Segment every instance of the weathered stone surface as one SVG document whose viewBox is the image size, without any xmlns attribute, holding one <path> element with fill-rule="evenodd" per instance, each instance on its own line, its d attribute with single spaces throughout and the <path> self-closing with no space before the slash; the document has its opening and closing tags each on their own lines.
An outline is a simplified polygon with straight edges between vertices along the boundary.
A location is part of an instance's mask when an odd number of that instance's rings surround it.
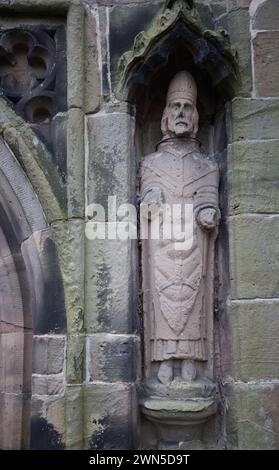
<svg viewBox="0 0 279 470">
<path fill-rule="evenodd" d="M 63 393 L 64 389 L 64 383 L 63 374 L 46 375 L 32 374 L 32 395 L 55 395 Z"/>
<path fill-rule="evenodd" d="M 117 62 L 121 55 L 132 47 L 135 38 L 138 33 L 145 30 L 155 16 L 163 2 L 159 5 L 153 2 L 147 2 L 143 4 L 132 4 L 128 9 L 126 4 L 122 5 L 117 5 L 110 11 L 110 44 L 111 60 L 113 71 L 116 72 L 117 66 Z M 124 24 L 126 28 L 122 28 Z"/>
<path fill-rule="evenodd" d="M 83 108 L 84 90 L 84 79 L 83 81 L 84 68 L 84 8 L 82 4 L 77 5 L 73 4 L 69 9 L 67 17 L 67 70 L 68 108 Z"/>
<path fill-rule="evenodd" d="M 227 8 L 226 1 L 219 0 L 216 1 L 211 1 L 210 4 L 210 8 L 215 19 L 220 17 L 220 16 L 225 14 L 227 12 Z M 206 25 L 207 24 L 209 26 L 208 22 L 204 21 Z M 199 9 L 198 10 L 199 12 Z"/>
<path fill-rule="evenodd" d="M 227 0 L 227 4 L 228 10 L 230 10 L 242 8 L 248 8 L 252 1 L 253 0 Z"/>
<path fill-rule="evenodd" d="M 65 188 L 61 182 L 56 169 L 53 164 L 51 155 L 43 143 L 37 137 L 28 124 L 23 121 L 9 106 L 2 97 L 0 100 L 0 131 L 5 141 L 9 146 L 18 161 L 23 168 L 32 185 L 34 190 L 37 194 L 48 221 L 50 222 L 54 219 L 62 219 L 66 216 L 64 212 L 65 206 Z"/>
<path fill-rule="evenodd" d="M 33 326 L 34 334 L 42 334 L 63 333 L 66 331 L 66 317 L 65 300 L 62 276 L 57 255 L 57 248 L 54 241 L 52 229 L 47 229 L 39 232 L 36 232 L 27 240 L 22 244 L 21 248 L 27 272 L 28 280 L 31 287 L 31 299 L 26 299 L 30 304 L 30 311 L 33 317 Z"/>
<path fill-rule="evenodd" d="M 85 326 L 87 332 L 133 333 L 136 329 L 137 302 L 138 302 L 136 289 L 137 277 L 136 262 L 135 240 L 129 240 L 125 241 L 119 240 L 86 240 L 86 272 L 85 295 L 86 309 Z"/>
<path fill-rule="evenodd" d="M 94 4 L 96 3 L 100 5 L 112 6 L 115 4 L 122 4 L 126 5 L 138 3 L 146 3 L 146 0 L 95 0 L 88 0 L 89 5 L 90 4 Z M 162 0 L 153 0 L 152 4 L 153 3 L 157 3 L 158 4 L 162 3 Z"/>
<path fill-rule="evenodd" d="M 1 138 L 0 143 L 1 173 L 1 195 L 5 200 L 6 186 L 8 191 L 8 186 L 14 191 L 14 198 L 19 200 L 21 205 L 20 210 L 17 210 L 19 205 L 16 200 L 9 206 L 9 216 L 14 226 L 17 218 L 21 218 L 21 222 L 18 226 L 16 235 L 19 240 L 23 240 L 29 236 L 31 231 L 39 230 L 45 228 L 47 224 L 42 208 L 37 198 L 34 197 L 34 190 L 29 181 L 25 173 L 13 154 L 3 140 Z M 8 198 L 10 201 L 12 196 L 9 194 Z M 24 218 L 26 218 L 26 222 L 24 224 Z M 5 185 L 5 183 L 3 179 L 7 180 Z M 5 206 L 2 201 L 2 205 Z"/>
<path fill-rule="evenodd" d="M 23 271 L 23 264 L 20 255 L 12 254 L 10 253 L 9 255 L 0 259 L 0 282 L 1 304 L 1 321 L 0 332 L 9 332 L 16 331 L 16 329 L 21 327 L 32 328 L 32 319 L 30 314 L 24 315 L 22 294 L 17 271 L 20 271 L 21 266 Z M 8 327 L 13 325 L 14 329 L 7 330 Z M 14 263 L 18 261 L 21 263 Z"/>
<path fill-rule="evenodd" d="M 84 293 L 84 224 L 83 220 L 77 219 L 73 219 L 68 222 L 58 221 L 52 224 L 52 232 L 56 245 L 64 284 L 65 294 L 65 299 L 67 310 L 67 328 L 68 334 L 75 333 L 82 331 L 83 325 Z"/>
<path fill-rule="evenodd" d="M 83 217 L 84 213 L 84 117 L 83 112 L 78 108 L 68 110 L 67 146 L 67 188 L 68 210 L 68 217 Z"/>
<path fill-rule="evenodd" d="M 225 3 L 224 1 L 220 0 L 220 2 L 216 1 L 211 9 L 210 8 L 206 3 L 198 2 L 196 2 L 196 7 L 202 21 L 208 28 L 213 29 L 214 29 L 214 22 L 213 20 L 221 14 L 220 11 L 223 10 L 223 4 L 225 9 L 226 8 Z"/>
<path fill-rule="evenodd" d="M 50 397 L 45 403 L 45 416 L 48 422 L 52 424 L 57 433 L 61 436 L 61 440 L 64 441 L 65 433 L 65 401 L 64 397 Z"/>
<path fill-rule="evenodd" d="M 278 241 L 279 219 L 279 215 L 252 215 L 240 216 L 231 217 L 229 223 L 231 258 L 231 275 L 232 299 L 267 298 L 279 297 L 279 246 Z"/>
<path fill-rule="evenodd" d="M 55 374 L 59 373 L 63 371 L 65 352 L 65 338 L 61 336 L 57 337 L 43 336 L 34 336 L 33 341 L 33 372 L 39 374 Z"/>
<path fill-rule="evenodd" d="M 279 137 L 278 133 L 279 113 L 279 99 L 246 99 L 238 98 L 232 101 L 232 106 L 231 132 L 230 139 L 232 141 L 244 140 L 271 139 L 276 139 Z"/>
<path fill-rule="evenodd" d="M 0 420 L 1 424 L 0 445 L 1 450 L 9 450 L 22 449 L 22 445 L 28 445 L 28 439 L 26 443 L 26 439 L 23 432 L 27 432 L 27 440 L 28 438 L 28 423 L 23 421 L 24 415 L 24 409 L 28 404 L 28 395 L 24 396 L 23 394 L 5 393 L 0 392 Z"/>
<path fill-rule="evenodd" d="M 279 140 L 255 142 L 251 141 L 247 142 L 236 142 L 229 146 L 228 157 L 228 173 L 229 195 L 229 209 L 231 214 L 236 214 L 248 212 L 271 213 L 278 212 L 279 202 L 279 187 L 278 183 L 279 173 L 279 163 L 278 159 L 279 145 Z"/>
<path fill-rule="evenodd" d="M 84 363 L 83 365 L 84 357 L 84 343 L 85 341 L 83 335 L 69 335 L 67 338 L 67 384 L 76 383 L 82 383 L 83 379 L 83 373 Z"/>
<path fill-rule="evenodd" d="M 251 449 L 257 450 L 264 449 L 278 449 L 279 442 L 278 438 L 279 432 L 279 417 L 277 404 L 279 397 L 279 387 L 278 382 L 274 383 L 264 382 L 257 384 L 243 384 L 239 383 L 229 386 L 228 391 L 228 410 L 226 414 L 227 434 L 229 448 L 242 450 Z"/>
<path fill-rule="evenodd" d="M 57 165 L 59 173 L 64 184 L 66 184 L 67 176 L 67 134 L 68 116 L 67 111 L 63 113 L 58 113 L 51 121 L 51 132 L 53 148 L 54 157 L 54 161 Z"/>
<path fill-rule="evenodd" d="M 254 2 L 251 6 L 250 13 L 252 17 L 252 24 L 254 29 L 263 30 L 272 30 L 279 29 L 279 15 L 278 0 L 259 0 Z"/>
<path fill-rule="evenodd" d="M 66 448 L 70 450 L 79 449 L 83 449 L 83 431 L 84 433 L 83 424 L 83 391 L 82 386 L 71 385 L 66 387 L 65 404 L 65 412 L 66 434 Z"/>
<path fill-rule="evenodd" d="M 31 436 L 30 449 L 45 450 L 58 450 L 64 448 L 65 434 L 65 402 L 64 397 L 46 397 L 38 399 L 37 396 L 32 397 L 32 409 L 31 432 Z"/>
<path fill-rule="evenodd" d="M 99 56 L 98 43 L 99 38 L 97 37 L 96 22 L 96 18 L 90 10 L 86 10 L 85 19 L 85 71 L 84 94 L 84 109 L 85 113 L 92 113 L 97 111 L 100 105 L 101 97 L 101 82 L 100 78 L 101 70 L 98 69 L 101 59 Z"/>
<path fill-rule="evenodd" d="M 135 381 L 139 378 L 140 366 L 140 351 L 139 338 L 133 336 L 123 335 L 100 334 L 87 337 L 87 351 L 88 355 L 87 364 L 87 380 L 91 381 L 118 382 L 131 382 Z"/>
<path fill-rule="evenodd" d="M 133 203 L 135 183 L 135 164 L 133 152 L 133 143 L 134 121 L 128 114 L 117 112 L 111 113 L 99 113 L 93 116 L 88 119 L 89 156 L 88 171 L 88 203 L 99 203 L 106 209 L 107 206 L 108 196 L 117 196 L 117 205 L 131 202 Z"/>
<path fill-rule="evenodd" d="M 48 0 L 47 3 L 43 0 L 2 0 L 1 3 L 0 8 L 5 10 L 7 7 L 12 10 L 22 12 L 26 12 L 30 13 L 30 11 L 43 12 L 48 13 L 53 10 L 56 13 L 61 12 L 65 13 L 71 4 L 79 3 L 79 0 Z"/>
<path fill-rule="evenodd" d="M 251 92 L 252 86 L 251 52 L 250 31 L 250 19 L 248 10 L 239 9 L 230 12 L 228 16 L 228 20 L 230 39 L 233 46 L 235 46 L 238 52 L 239 67 L 241 80 L 241 84 L 237 91 L 238 96 L 249 96 Z"/>
<path fill-rule="evenodd" d="M 279 49 L 273 45 L 279 43 L 279 31 L 271 31 L 267 32 L 258 32 L 253 40 L 254 52 L 255 82 L 257 96 L 268 97 L 279 96 L 279 81 L 274 78 L 278 76 L 279 62 Z"/>
<path fill-rule="evenodd" d="M 92 240 L 86 239 L 86 327 L 88 332 L 104 331 L 122 333 L 128 333 L 134 331 L 134 322 L 133 318 L 137 304 L 134 291 L 136 271 L 136 248 L 135 241 L 107 240 Z M 132 140 L 133 132 L 133 121 L 129 115 L 119 112 L 114 112 L 106 114 L 98 114 L 88 120 L 89 154 L 88 177 L 88 203 L 100 203 L 107 212 L 108 196 L 116 196 L 117 210 L 120 204 L 134 202 L 135 176 L 135 165 Z"/>
<path fill-rule="evenodd" d="M 132 385 L 98 383 L 100 384 L 96 384 L 88 385 L 84 390 L 84 414 L 85 420 L 84 424 L 85 438 L 85 448 L 95 449 L 130 449 L 137 448 L 135 440 L 137 421 L 137 407 L 135 389 Z"/>
<path fill-rule="evenodd" d="M 23 330 L 17 329 L 19 330 L 11 333 L 4 333 L 0 334 L 0 391 L 10 393 L 21 393 L 22 391 L 26 391 L 27 385 L 23 383 L 24 379 L 24 342 L 26 339 Z M 29 389 L 30 391 L 30 384 Z"/>
<path fill-rule="evenodd" d="M 235 380 L 246 381 L 279 378 L 279 359 L 278 355 L 279 341 L 279 300 L 260 300 L 248 301 L 232 301 L 230 311 L 233 341 L 232 359 L 233 363 L 233 376 Z"/>
</svg>

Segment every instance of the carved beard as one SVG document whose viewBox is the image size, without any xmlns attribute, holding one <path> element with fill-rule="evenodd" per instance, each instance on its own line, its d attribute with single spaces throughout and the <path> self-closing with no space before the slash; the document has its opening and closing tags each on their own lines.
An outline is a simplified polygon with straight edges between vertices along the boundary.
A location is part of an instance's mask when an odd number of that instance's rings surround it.
<svg viewBox="0 0 279 470">
<path fill-rule="evenodd" d="M 179 125 L 179 118 L 173 117 L 171 116 L 171 112 L 167 105 L 164 111 L 161 122 L 161 130 L 164 137 L 195 137 L 197 133 L 198 129 L 198 122 L 199 116 L 196 107 L 194 107 L 191 113 L 187 118 L 187 126 L 183 123 L 184 119 L 182 121 Z"/>
</svg>

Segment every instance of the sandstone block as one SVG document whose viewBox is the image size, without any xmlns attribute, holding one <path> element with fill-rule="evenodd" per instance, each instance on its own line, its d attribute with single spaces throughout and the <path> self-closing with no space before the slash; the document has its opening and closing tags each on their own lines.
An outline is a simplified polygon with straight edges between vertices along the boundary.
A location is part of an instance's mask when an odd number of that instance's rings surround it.
<svg viewBox="0 0 279 470">
<path fill-rule="evenodd" d="M 279 99 L 273 99 L 268 100 L 264 99 L 244 99 L 241 98 L 233 100 L 232 105 L 231 141 L 266 139 L 276 139 L 279 137 L 278 133 L 279 113 Z"/>
<path fill-rule="evenodd" d="M 245 216 L 236 216 L 230 219 L 230 227 L 231 273 L 232 299 L 275 298 L 279 298 L 279 246 L 278 241 L 279 219 L 279 215 L 247 215 Z"/>
<path fill-rule="evenodd" d="M 95 450 L 100 449 L 130 449 L 135 448 L 136 421 L 137 409 L 135 390 L 132 386 L 119 384 L 107 384 L 101 383 L 87 386 L 84 390 L 84 399 L 85 433 L 85 447 Z"/>
<path fill-rule="evenodd" d="M 135 240 L 86 240 L 86 283 L 85 287 L 86 315 L 85 323 L 87 332 L 133 333 L 137 327 L 137 311 L 138 299 L 136 291 L 137 275 L 137 269 Z"/>
<path fill-rule="evenodd" d="M 112 382 L 132 382 L 138 379 L 140 367 L 140 356 L 139 339 L 135 337 L 130 337 L 125 335 L 97 334 L 87 338 L 87 349 L 88 353 L 87 370 L 87 376 L 89 380 L 94 382 L 96 380 Z"/>
<path fill-rule="evenodd" d="M 233 344 L 232 348 L 233 374 L 235 380 L 245 381 L 275 379 L 279 379 L 279 359 L 278 355 L 279 341 L 279 300 L 266 300 L 248 301 L 232 301 L 230 312 L 232 331 Z"/>
<path fill-rule="evenodd" d="M 231 214 L 248 213 L 274 213 L 278 212 L 279 202 L 279 187 L 278 183 L 279 173 L 279 163 L 278 159 L 279 145 L 279 140 L 255 142 L 251 141 L 236 142 L 229 146 L 228 155 L 228 174 L 229 196 L 229 209 Z"/>
<path fill-rule="evenodd" d="M 241 83 L 237 91 L 238 96 L 247 96 L 251 95 L 252 85 L 251 51 L 250 36 L 250 19 L 248 10 L 242 9 L 232 10 L 228 15 L 228 23 L 231 43 L 235 46 L 238 52 L 239 66 L 241 79 Z"/>
<path fill-rule="evenodd" d="M 279 96 L 279 83 L 277 79 L 279 64 L 279 49 L 273 45 L 278 44 L 279 38 L 279 31 L 269 31 L 267 32 L 258 32 L 253 40 L 254 52 L 255 82 L 257 96 L 266 97 L 274 97 Z"/>
<path fill-rule="evenodd" d="M 279 15 L 278 0 L 261 0 L 253 3 L 255 4 L 251 6 L 251 11 L 250 11 L 252 18 L 252 24 L 254 29 L 263 30 L 272 30 L 279 29 Z"/>
<path fill-rule="evenodd" d="M 246 450 L 277 449 L 279 444 L 278 439 L 279 430 L 278 407 L 273 405 L 278 402 L 279 394 L 279 389 L 278 384 L 264 382 L 261 384 L 235 384 L 230 386 L 228 392 L 228 409 L 226 417 L 229 448 L 234 449 Z"/>
<path fill-rule="evenodd" d="M 65 348 L 65 337 L 56 337 L 34 336 L 33 341 L 33 372 L 39 374 L 55 374 L 59 373 L 63 371 L 64 364 Z"/>
</svg>

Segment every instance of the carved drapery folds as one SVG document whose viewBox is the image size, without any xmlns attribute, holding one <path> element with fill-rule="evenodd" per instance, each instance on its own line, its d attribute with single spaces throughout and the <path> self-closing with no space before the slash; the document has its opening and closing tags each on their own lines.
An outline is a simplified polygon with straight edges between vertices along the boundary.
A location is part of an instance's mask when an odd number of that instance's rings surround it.
<svg viewBox="0 0 279 470">
<path fill-rule="evenodd" d="M 65 56 L 63 52 L 65 40 L 64 28 L 62 26 L 56 28 L 30 27 L 9 29 L 0 32 L 0 92 L 8 101 L 15 111 L 23 117 L 27 122 L 31 123 L 33 128 L 49 141 L 49 128 L 52 117 L 59 112 L 66 110 Z"/>
</svg>

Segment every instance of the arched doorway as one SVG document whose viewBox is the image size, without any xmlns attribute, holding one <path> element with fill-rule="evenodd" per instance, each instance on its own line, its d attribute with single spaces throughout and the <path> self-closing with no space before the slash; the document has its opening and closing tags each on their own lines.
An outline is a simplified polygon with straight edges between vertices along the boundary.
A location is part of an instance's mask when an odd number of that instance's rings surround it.
<svg viewBox="0 0 279 470">
<path fill-rule="evenodd" d="M 0 449 L 23 449 L 29 447 L 30 433 L 31 386 L 32 368 L 32 317 L 34 313 L 34 306 L 33 283 L 30 276 L 30 266 L 27 267 L 25 251 L 22 246 L 31 236 L 34 231 L 41 230 L 47 226 L 41 205 L 28 179 L 9 148 L 1 138 L 0 143 L 0 283 Z"/>
</svg>

